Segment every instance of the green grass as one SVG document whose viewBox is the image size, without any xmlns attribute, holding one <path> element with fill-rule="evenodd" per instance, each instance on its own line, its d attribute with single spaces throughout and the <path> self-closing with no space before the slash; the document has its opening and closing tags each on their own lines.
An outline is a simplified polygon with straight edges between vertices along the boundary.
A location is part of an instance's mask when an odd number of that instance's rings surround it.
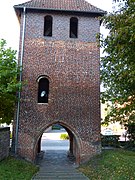
<svg viewBox="0 0 135 180">
<path fill-rule="evenodd" d="M 102 154 L 95 157 L 89 161 L 90 162 L 82 166 L 78 169 L 82 172 L 88 177 L 92 180 L 130 180 L 134 180 L 135 178 L 135 152 L 131 151 L 122 150 L 118 149 L 120 150 L 107 150 L 102 152 Z"/>
<path fill-rule="evenodd" d="M 38 170 L 37 166 L 34 165 L 30 163 L 23 160 L 16 159 L 12 157 L 8 157 L 8 158 L 2 161 L 0 161 L 0 180 L 30 180 L 32 177 Z"/>
</svg>

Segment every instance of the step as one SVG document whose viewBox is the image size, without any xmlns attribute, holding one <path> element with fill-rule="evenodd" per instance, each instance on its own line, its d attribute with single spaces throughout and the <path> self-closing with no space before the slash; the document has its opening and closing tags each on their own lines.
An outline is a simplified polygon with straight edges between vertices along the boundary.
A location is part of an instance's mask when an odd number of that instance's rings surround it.
<svg viewBox="0 0 135 180">
<path fill-rule="evenodd" d="M 53 177 L 49 176 L 35 176 L 35 178 L 34 176 L 32 180 L 37 180 L 41 179 L 48 180 L 66 180 L 70 179 L 77 180 L 88 180 L 88 178 L 84 176 L 73 176 L 75 177 L 69 176 L 51 176 Z"/>
<path fill-rule="evenodd" d="M 83 177 L 85 178 L 77 178 L 79 177 L 75 178 L 71 177 L 72 178 L 67 177 L 69 178 L 64 178 L 64 179 L 62 178 L 64 177 L 60 178 L 55 177 L 57 178 L 44 177 L 41 178 L 39 177 L 35 178 L 34 178 L 31 180 L 72 180 L 70 179 L 75 180 L 88 180 L 90 179 Z"/>
<path fill-rule="evenodd" d="M 54 172 L 61 173 L 74 173 L 74 172 L 78 173 L 79 172 L 73 169 L 74 170 L 63 170 L 65 169 L 61 170 L 57 169 L 53 169 L 49 168 L 51 169 L 44 169 L 42 170 L 41 168 L 39 172 L 42 173 L 56 173 Z"/>
<path fill-rule="evenodd" d="M 35 175 L 35 177 L 33 177 L 33 180 L 38 179 L 48 179 L 46 180 L 51 179 L 64 179 L 62 180 L 67 179 L 76 179 L 76 180 L 80 179 L 84 180 L 82 179 L 86 180 L 88 178 L 83 175 L 78 173 L 79 174 L 65 174 L 67 173 L 63 174 L 65 173 L 61 174 L 60 173 L 58 174 L 59 173 L 53 174 L 52 173 L 46 174 L 42 174 L 38 173 L 40 174 Z"/>
<path fill-rule="evenodd" d="M 58 174 L 56 175 L 61 174 L 62 174 L 65 175 L 63 174 L 74 175 L 80 174 L 84 175 L 82 173 L 74 172 L 38 172 L 37 174 L 45 175 L 48 174 Z"/>
<path fill-rule="evenodd" d="M 41 173 L 37 174 L 37 176 L 41 176 L 42 178 L 44 176 L 57 177 L 55 176 L 60 177 L 68 177 L 66 176 L 71 177 L 76 177 L 74 176 L 82 177 L 84 175 L 80 174 L 68 174 L 64 173 L 66 174 L 62 173 L 64 174 L 56 173 L 54 173 L 50 174 L 52 173 L 47 174 L 49 173 L 45 174 L 39 174 Z"/>
<path fill-rule="evenodd" d="M 53 177 L 55 178 L 51 177 L 36 177 L 31 180 L 72 180 L 70 179 L 75 180 L 90 180 L 88 178 L 84 177 L 76 177 L 78 178 L 74 177 L 76 178 L 70 177 L 65 178 L 61 177 L 62 178 Z"/>
</svg>

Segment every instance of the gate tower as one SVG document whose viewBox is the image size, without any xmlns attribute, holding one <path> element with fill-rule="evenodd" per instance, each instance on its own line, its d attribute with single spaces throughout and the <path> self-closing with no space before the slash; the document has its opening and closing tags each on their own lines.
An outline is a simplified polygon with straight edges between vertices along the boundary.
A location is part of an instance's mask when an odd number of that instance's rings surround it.
<svg viewBox="0 0 135 180">
<path fill-rule="evenodd" d="M 37 155 L 40 151 L 40 143 L 42 134 L 46 129 L 54 124 L 59 124 L 67 130 L 70 138 L 70 147 L 69 151 L 76 157 L 76 162 L 81 163 L 87 161 L 91 157 L 101 152 L 100 133 L 100 88 L 99 71 L 100 55 L 99 44 L 96 39 L 96 35 L 100 30 L 100 21 L 99 17 L 103 16 L 106 12 L 90 4 L 84 0 L 33 0 L 28 2 L 14 6 L 18 18 L 20 23 L 20 45 L 19 62 L 22 67 L 22 72 L 20 75 L 20 80 L 26 82 L 19 94 L 20 100 L 18 103 L 14 127 L 13 144 L 12 146 L 16 153 L 30 161 L 34 161 Z"/>
</svg>

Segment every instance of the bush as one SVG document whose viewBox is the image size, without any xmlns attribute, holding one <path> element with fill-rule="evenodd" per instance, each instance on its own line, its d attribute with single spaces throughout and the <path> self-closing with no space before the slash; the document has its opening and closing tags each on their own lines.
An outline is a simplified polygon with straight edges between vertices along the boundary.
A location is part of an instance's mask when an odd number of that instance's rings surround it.
<svg viewBox="0 0 135 180">
<path fill-rule="evenodd" d="M 127 126 L 128 129 L 127 132 L 129 135 L 128 136 L 130 140 L 135 142 L 135 123 L 129 123 Z"/>
<path fill-rule="evenodd" d="M 10 130 L 10 139 L 12 139 L 12 132 Z"/>
<path fill-rule="evenodd" d="M 69 135 L 67 134 L 61 134 L 60 139 L 64 140 L 68 140 L 69 139 Z"/>
<path fill-rule="evenodd" d="M 63 127 L 62 126 L 58 124 L 54 124 L 52 127 L 52 130 L 59 130 Z"/>
<path fill-rule="evenodd" d="M 127 148 L 135 148 L 135 123 L 133 122 L 128 123 L 126 126 L 125 124 L 127 131 L 127 136 L 129 139 L 127 146 Z"/>
<path fill-rule="evenodd" d="M 118 135 L 101 135 L 101 143 L 103 147 L 107 146 L 118 147 L 120 146 L 119 139 L 120 136 Z"/>
</svg>

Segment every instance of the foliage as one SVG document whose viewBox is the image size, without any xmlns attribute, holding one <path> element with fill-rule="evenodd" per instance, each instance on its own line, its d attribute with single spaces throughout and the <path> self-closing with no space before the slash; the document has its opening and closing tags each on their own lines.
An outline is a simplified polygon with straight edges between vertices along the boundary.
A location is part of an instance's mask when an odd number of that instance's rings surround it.
<svg viewBox="0 0 135 180">
<path fill-rule="evenodd" d="M 6 48 L 6 41 L 2 39 L 0 42 L 0 123 L 5 123 L 10 124 L 10 123 L 13 118 L 14 113 L 15 103 L 17 99 L 16 96 L 16 92 L 21 86 L 17 79 L 17 75 L 19 74 L 19 68 L 17 68 L 16 57 L 16 51 L 15 51 L 10 48 Z"/>
<path fill-rule="evenodd" d="M 101 58 L 101 80 L 103 84 L 105 91 L 101 96 L 102 102 L 112 102 L 111 107 L 109 115 L 105 118 L 105 123 L 108 123 L 110 121 L 119 121 L 124 124 L 124 123 L 133 122 L 135 121 L 135 64 L 135 4 L 134 0 L 127 0 L 126 5 L 118 12 L 110 14 L 104 17 L 103 23 L 105 27 L 109 29 L 109 33 L 106 38 L 100 37 L 101 45 L 104 49 L 105 56 Z"/>
<path fill-rule="evenodd" d="M 8 158 L 0 162 L 0 180 L 12 179 L 15 180 L 22 180 L 20 179 L 30 180 L 34 174 L 38 171 L 38 168 L 34 165 L 23 160 L 19 160 L 12 157 L 8 157 Z"/>
<path fill-rule="evenodd" d="M 133 143 L 131 143 L 133 147 L 134 146 L 135 148 L 135 123 L 129 123 L 126 125 L 128 129 L 127 131 L 129 140 Z"/>
<path fill-rule="evenodd" d="M 120 136 L 118 135 L 101 135 L 101 141 L 102 147 L 110 146 L 113 147 L 119 147 L 120 146 L 119 139 Z"/>
<path fill-rule="evenodd" d="M 60 139 L 64 140 L 68 140 L 69 138 L 68 134 L 61 134 L 60 137 Z"/>
<path fill-rule="evenodd" d="M 10 138 L 11 140 L 13 136 L 11 130 L 10 133 Z"/>
<path fill-rule="evenodd" d="M 106 150 L 102 152 L 102 154 L 95 157 L 89 161 L 90 162 L 82 166 L 78 169 L 82 172 L 90 179 L 95 180 L 99 179 L 102 180 L 109 180 L 107 179 L 116 180 L 125 180 L 129 179 L 131 180 L 135 179 L 135 152 L 122 150 Z"/>
<path fill-rule="evenodd" d="M 62 127 L 58 124 L 55 124 L 52 126 L 52 130 L 60 130 L 61 128 Z"/>
</svg>

